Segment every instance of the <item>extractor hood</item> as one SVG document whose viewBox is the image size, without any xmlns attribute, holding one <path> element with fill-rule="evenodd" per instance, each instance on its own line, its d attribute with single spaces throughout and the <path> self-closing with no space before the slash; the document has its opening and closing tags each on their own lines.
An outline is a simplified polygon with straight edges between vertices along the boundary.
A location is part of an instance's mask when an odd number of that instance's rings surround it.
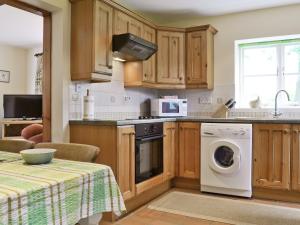
<svg viewBox="0 0 300 225">
<path fill-rule="evenodd" d="M 157 45 L 134 35 L 130 33 L 126 33 L 118 35 L 113 35 L 113 47 L 112 45 L 113 53 L 113 57 L 122 61 L 141 61 L 149 59 L 157 50 Z"/>
</svg>

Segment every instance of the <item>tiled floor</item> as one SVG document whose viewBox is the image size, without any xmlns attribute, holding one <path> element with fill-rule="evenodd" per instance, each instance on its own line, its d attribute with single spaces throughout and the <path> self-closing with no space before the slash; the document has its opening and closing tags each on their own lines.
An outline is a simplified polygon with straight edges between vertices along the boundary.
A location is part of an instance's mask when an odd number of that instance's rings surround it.
<svg viewBox="0 0 300 225">
<path fill-rule="evenodd" d="M 169 213 L 153 210 L 147 208 L 148 204 L 139 209 L 122 219 L 114 223 L 102 221 L 99 225 L 228 225 L 230 224 L 211 221 L 195 218 L 180 215 Z M 298 208 L 300 208 L 300 204 L 292 203 L 286 203 L 282 202 L 265 200 L 251 199 L 245 199 L 245 201 L 251 201 L 263 203 Z M 178 191 L 186 191 L 181 189 L 172 189 L 171 191 L 177 190 Z M 198 191 L 190 191 L 190 190 L 186 192 L 201 193 Z M 229 197 L 227 198 L 238 199 L 235 197 Z M 226 196 L 221 196 L 224 197 Z"/>
</svg>

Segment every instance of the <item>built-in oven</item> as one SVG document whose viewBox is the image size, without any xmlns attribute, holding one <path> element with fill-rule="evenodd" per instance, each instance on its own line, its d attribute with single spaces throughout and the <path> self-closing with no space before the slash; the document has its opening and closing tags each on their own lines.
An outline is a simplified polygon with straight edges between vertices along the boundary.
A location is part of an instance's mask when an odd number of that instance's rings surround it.
<svg viewBox="0 0 300 225">
<path fill-rule="evenodd" d="M 137 184 L 144 181 L 163 173 L 163 123 L 146 123 L 144 124 L 139 124 L 135 125 L 135 131 L 136 135 L 135 144 L 135 183 Z"/>
</svg>

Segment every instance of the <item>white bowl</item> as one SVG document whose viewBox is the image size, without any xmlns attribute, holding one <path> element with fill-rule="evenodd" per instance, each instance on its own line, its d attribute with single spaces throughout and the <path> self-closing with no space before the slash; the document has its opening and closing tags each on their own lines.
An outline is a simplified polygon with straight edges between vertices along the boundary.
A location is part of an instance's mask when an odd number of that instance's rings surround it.
<svg viewBox="0 0 300 225">
<path fill-rule="evenodd" d="M 51 162 L 52 159 L 56 150 L 57 149 L 42 148 L 39 148 L 35 149 L 29 149 L 20 151 L 20 154 L 27 164 L 31 164 L 35 165 L 40 164 L 45 164 Z"/>
</svg>

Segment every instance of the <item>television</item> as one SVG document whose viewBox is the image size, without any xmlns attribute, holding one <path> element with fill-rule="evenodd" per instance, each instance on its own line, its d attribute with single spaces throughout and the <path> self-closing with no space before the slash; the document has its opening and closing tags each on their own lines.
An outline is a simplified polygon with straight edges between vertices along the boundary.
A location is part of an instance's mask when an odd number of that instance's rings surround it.
<svg viewBox="0 0 300 225">
<path fill-rule="evenodd" d="M 38 119 L 42 118 L 42 95 L 3 95 L 3 100 L 4 118 L 14 118 L 33 119 Z"/>
</svg>

